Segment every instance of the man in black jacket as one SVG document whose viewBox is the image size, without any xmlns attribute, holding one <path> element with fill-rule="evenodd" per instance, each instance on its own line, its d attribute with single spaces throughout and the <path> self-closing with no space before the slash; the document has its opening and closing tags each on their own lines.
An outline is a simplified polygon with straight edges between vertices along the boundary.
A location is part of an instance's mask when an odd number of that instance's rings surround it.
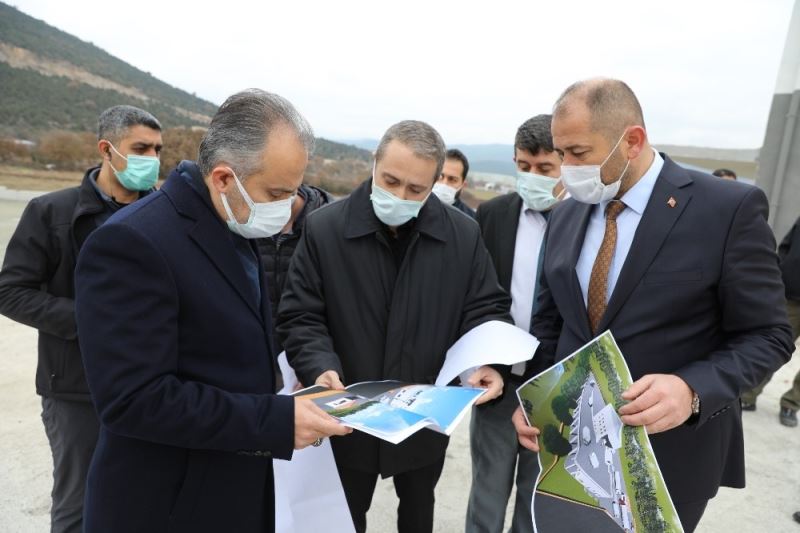
<svg viewBox="0 0 800 533">
<path fill-rule="evenodd" d="M 800 218 L 799 218 L 779 246 L 778 251 L 782 276 L 786 291 L 787 312 L 794 340 L 800 337 Z M 797 412 L 800 408 L 800 372 L 798 372 L 794 379 L 792 388 L 784 393 L 780 400 L 780 408 L 779 419 L 780 423 L 788 427 L 797 427 Z M 754 389 L 743 394 L 741 400 L 743 411 L 754 411 L 756 407 L 756 399 L 770 380 L 771 376 Z"/>
<path fill-rule="evenodd" d="M 474 219 L 476 216 L 476 211 L 464 203 L 460 196 L 462 191 L 467 186 L 467 177 L 469 169 L 468 158 L 458 149 L 447 150 L 444 164 L 437 182 L 433 188 L 433 194 L 437 196 L 442 203 L 450 205 Z"/>
<path fill-rule="evenodd" d="M 258 239 L 256 241 L 268 282 L 269 296 L 273 320 L 273 334 L 276 320 L 279 301 L 284 288 L 291 259 L 300 239 L 307 216 L 317 209 L 334 201 L 333 197 L 327 192 L 319 188 L 304 184 L 299 187 L 293 206 L 291 220 L 281 232 L 268 238 Z M 275 354 L 281 353 L 282 349 L 275 333 L 272 338 L 276 344 Z"/>
<path fill-rule="evenodd" d="M 291 363 L 303 383 L 342 389 L 344 383 L 392 379 L 412 383 L 433 383 L 442 366 L 446 351 L 458 338 L 472 328 L 490 320 L 510 321 L 508 296 L 501 289 L 476 223 L 444 205 L 430 193 L 444 162 L 445 146 L 438 133 L 426 123 L 406 120 L 389 128 L 377 148 L 372 180 L 364 182 L 348 197 L 310 215 L 293 260 L 279 308 L 278 331 Z M 392 477 L 399 497 L 398 531 L 420 533 L 433 531 L 434 489 L 442 470 L 448 438 L 431 431 L 420 431 L 396 446 L 359 432 L 331 443 L 356 531 L 363 532 L 378 475 Z M 501 394 L 503 380 L 497 371 L 484 365 L 468 378 L 470 385 L 490 388 L 482 398 L 485 402 Z"/>
<path fill-rule="evenodd" d="M 38 363 L 36 378 L 37 393 L 42 396 L 42 418 L 53 456 L 54 482 L 52 493 L 51 524 L 53 532 L 82 532 L 83 496 L 87 470 L 97 441 L 99 422 L 91 403 L 78 344 L 74 307 L 73 277 L 78 253 L 87 237 L 115 212 L 150 191 L 157 181 L 162 143 L 160 123 L 148 112 L 131 106 L 115 106 L 104 111 L 99 118 L 97 147 L 103 159 L 102 164 L 87 170 L 80 186 L 50 193 L 34 199 L 28 204 L 8 245 L 0 277 L 0 313 L 11 319 L 39 330 Z"/>
<path fill-rule="evenodd" d="M 496 269 L 501 286 L 512 296 L 511 315 L 517 327 L 529 332 L 535 305 L 536 282 L 541 258 L 545 248 L 544 236 L 550 212 L 564 189 L 559 180 L 561 159 L 554 149 L 550 129 L 551 115 L 538 115 L 522 123 L 516 134 L 514 146 L 514 161 L 517 167 L 517 191 L 491 199 L 478 207 L 477 220 L 488 250 Z M 472 482 L 466 520 L 466 533 L 502 533 L 509 496 L 516 476 L 516 500 L 510 532 L 515 533 L 533 532 L 530 500 L 539 470 L 537 454 L 519 445 L 511 418 L 518 403 L 515 391 L 524 381 L 523 376 L 537 373 L 546 368 L 533 366 L 538 360 L 511 366 L 502 399 L 473 408 L 470 430 L 470 446 L 472 462 Z"/>
</svg>

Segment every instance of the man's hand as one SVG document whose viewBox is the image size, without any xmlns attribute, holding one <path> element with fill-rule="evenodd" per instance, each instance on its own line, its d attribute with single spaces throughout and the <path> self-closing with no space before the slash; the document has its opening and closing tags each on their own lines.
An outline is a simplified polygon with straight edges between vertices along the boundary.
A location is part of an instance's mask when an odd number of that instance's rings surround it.
<svg viewBox="0 0 800 533">
<path fill-rule="evenodd" d="M 622 422 L 632 426 L 645 426 L 648 433 L 653 434 L 669 430 L 683 424 L 692 414 L 691 407 L 693 392 L 686 382 L 679 377 L 669 374 L 650 374 L 644 376 L 635 382 L 622 394 L 622 398 L 631 402 L 619 409 Z"/>
<path fill-rule="evenodd" d="M 522 411 L 521 407 L 517 407 L 512 416 L 512 421 L 518 436 L 519 443 L 524 447 L 534 452 L 539 452 L 538 436 L 541 431 L 537 428 L 529 425 Z"/>
<path fill-rule="evenodd" d="M 481 366 L 474 372 L 470 376 L 466 383 L 468 386 L 476 388 L 486 388 L 487 390 L 484 394 L 480 396 L 474 405 L 479 405 L 492 400 L 502 395 L 504 383 L 500 374 L 494 369 L 488 366 Z"/>
<path fill-rule="evenodd" d="M 344 390 L 345 388 L 337 372 L 333 370 L 328 370 L 320 375 L 316 380 L 314 384 L 325 387 L 329 389 L 338 390 Z"/>
<path fill-rule="evenodd" d="M 337 420 L 330 416 L 314 404 L 311 400 L 300 397 L 294 399 L 295 405 L 294 448 L 300 450 L 310 445 L 319 439 L 335 435 L 345 435 L 351 433 L 352 429 L 340 424 Z"/>
</svg>

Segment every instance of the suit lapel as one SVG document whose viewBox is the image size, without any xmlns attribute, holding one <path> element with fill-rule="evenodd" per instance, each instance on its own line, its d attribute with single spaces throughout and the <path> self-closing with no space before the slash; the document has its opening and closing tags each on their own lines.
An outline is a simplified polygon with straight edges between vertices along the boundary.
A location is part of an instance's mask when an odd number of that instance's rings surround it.
<svg viewBox="0 0 800 533">
<path fill-rule="evenodd" d="M 684 187 L 691 183 L 691 179 L 685 171 L 665 157 L 665 165 L 655 184 L 653 191 L 637 228 L 629 251 L 610 299 L 605 313 L 598 326 L 598 333 L 605 330 L 627 300 L 648 269 L 677 221 L 689 203 L 692 195 L 690 191 Z"/>
<path fill-rule="evenodd" d="M 574 323 L 579 324 L 582 333 L 586 339 L 590 339 L 592 335 L 591 329 L 580 283 L 577 275 L 576 268 L 580 256 L 589 222 L 594 205 L 576 202 L 575 212 L 561 218 L 568 218 L 567 225 L 575 224 L 577 231 L 565 233 L 571 240 L 561 243 L 552 243 L 556 246 L 562 246 L 569 251 L 568 264 L 568 290 L 572 305 L 567 307 L 574 313 L 573 318 Z"/>
<path fill-rule="evenodd" d="M 207 217 L 202 217 L 189 232 L 190 237 L 205 253 L 227 281 L 236 291 L 256 316 L 261 317 L 257 304 L 254 300 L 249 280 L 229 236 L 225 232 L 229 231 L 216 221 Z"/>
<path fill-rule="evenodd" d="M 219 219 L 214 210 L 203 181 L 194 166 L 183 168 L 184 162 L 178 167 L 182 172 L 174 171 L 161 189 L 167 196 L 180 214 L 196 222 L 188 232 L 189 236 L 204 252 L 226 280 L 234 289 L 257 317 L 262 318 L 258 308 L 260 303 L 254 301 L 249 279 L 234 247 L 229 231 Z"/>
</svg>

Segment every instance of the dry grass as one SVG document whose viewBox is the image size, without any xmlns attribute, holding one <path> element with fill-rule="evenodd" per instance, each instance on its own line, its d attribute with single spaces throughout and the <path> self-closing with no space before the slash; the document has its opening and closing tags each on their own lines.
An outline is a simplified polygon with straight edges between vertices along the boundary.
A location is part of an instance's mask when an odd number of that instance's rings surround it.
<svg viewBox="0 0 800 533">
<path fill-rule="evenodd" d="M 43 191 L 51 191 L 78 185 L 83 177 L 83 172 L 77 171 L 64 171 L 40 169 L 16 166 L 4 165 L 0 165 L 0 185 L 11 189 L 20 190 Z"/>
</svg>

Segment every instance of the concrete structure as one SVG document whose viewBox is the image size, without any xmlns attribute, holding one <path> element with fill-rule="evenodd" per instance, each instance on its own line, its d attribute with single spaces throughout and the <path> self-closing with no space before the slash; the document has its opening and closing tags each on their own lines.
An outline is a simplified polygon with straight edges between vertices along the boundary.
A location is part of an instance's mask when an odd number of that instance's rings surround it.
<svg viewBox="0 0 800 533">
<path fill-rule="evenodd" d="M 796 0 L 794 7 L 780 67 L 763 146 L 760 152 L 757 183 L 767 194 L 770 204 L 770 223 L 779 242 L 784 237 L 800 214 L 800 121 L 798 117 L 800 110 L 800 1 Z"/>
</svg>

